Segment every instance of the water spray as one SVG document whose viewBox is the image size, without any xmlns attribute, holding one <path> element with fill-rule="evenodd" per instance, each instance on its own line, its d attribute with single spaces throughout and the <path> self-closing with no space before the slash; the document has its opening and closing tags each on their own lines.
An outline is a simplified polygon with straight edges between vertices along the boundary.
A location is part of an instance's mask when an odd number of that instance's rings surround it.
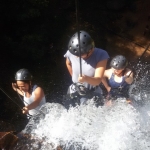
<svg viewBox="0 0 150 150">
<path fill-rule="evenodd" d="M 139 63 L 143 58 L 143 57 L 148 49 L 149 49 L 150 43 L 149 43 L 147 47 L 145 49 L 141 56 L 139 57 L 135 67 L 136 68 Z M 122 84 L 122 86 L 121 84 L 118 88 L 114 88 L 114 89 L 118 89 L 120 93 L 121 91 L 122 93 L 122 88 L 125 82 L 125 80 Z M 136 81 L 138 76 L 141 70 L 139 70 L 134 79 L 135 83 Z M 130 73 L 127 77 L 128 79 L 133 72 L 133 70 L 132 69 Z"/>
<path fill-rule="evenodd" d="M 134 81 L 130 87 L 128 92 L 130 97 L 134 103 L 134 101 L 135 101 L 134 105 L 138 108 L 140 108 L 144 106 L 148 101 L 149 103 L 149 79 L 148 75 L 149 73 L 149 69 L 147 65 L 143 67 L 142 63 L 141 62 L 143 58 L 143 57 L 148 49 L 150 45 L 150 42 L 142 54 L 137 63 L 135 67 L 137 70 L 137 73 L 134 79 Z M 139 69 L 137 69 L 138 66 Z M 139 77 L 141 76 L 142 78 Z M 141 75 L 140 73 L 141 71 Z M 142 68 L 139 68 L 140 67 Z M 144 71 L 145 70 L 147 71 Z"/>
<path fill-rule="evenodd" d="M 135 67 L 137 67 L 138 63 L 142 60 L 144 55 L 145 55 L 146 51 L 149 50 L 150 42 L 140 57 Z M 141 70 L 140 69 L 135 78 L 135 82 L 136 81 L 139 74 Z M 130 76 L 133 71 L 131 71 L 128 77 Z"/>
</svg>

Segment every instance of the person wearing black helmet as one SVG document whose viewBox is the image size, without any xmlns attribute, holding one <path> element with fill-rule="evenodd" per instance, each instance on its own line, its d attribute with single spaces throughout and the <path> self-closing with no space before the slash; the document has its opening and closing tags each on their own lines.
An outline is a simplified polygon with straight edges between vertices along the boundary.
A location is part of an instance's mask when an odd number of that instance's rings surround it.
<svg viewBox="0 0 150 150">
<path fill-rule="evenodd" d="M 101 96 L 101 90 L 99 86 L 99 84 L 100 84 L 106 67 L 107 61 L 109 57 L 107 52 L 106 51 L 99 48 L 96 48 L 93 40 L 89 34 L 85 31 L 79 31 L 79 33 L 77 32 L 72 36 L 68 44 L 68 49 L 65 55 L 64 56 L 66 59 L 66 65 L 69 72 L 72 78 L 73 84 L 69 86 L 67 94 L 72 98 L 70 99 L 65 100 L 64 104 L 67 109 L 68 109 L 70 105 L 75 106 L 76 106 L 76 102 L 78 104 L 85 104 L 88 99 L 92 99 L 93 97 L 97 97 L 95 101 L 99 101 L 99 99 Z M 82 70 L 82 74 L 80 74 L 81 72 L 81 68 Z M 79 40 L 78 38 L 79 35 Z"/>
<path fill-rule="evenodd" d="M 126 58 L 122 55 L 117 55 L 111 60 L 110 65 L 111 68 L 106 70 L 105 69 L 104 76 L 102 82 L 106 89 L 108 93 L 107 99 L 111 98 L 109 97 L 117 99 L 118 98 L 128 98 L 128 93 L 127 93 L 129 86 L 133 81 L 133 73 L 128 67 L 127 69 L 128 62 Z"/>
<path fill-rule="evenodd" d="M 38 110 L 41 106 L 42 105 L 46 103 L 46 101 L 43 89 L 42 88 L 37 86 L 38 85 L 32 85 L 31 80 L 32 82 L 32 76 L 30 72 L 26 69 L 23 68 L 23 69 L 18 70 L 15 75 L 15 79 L 16 83 L 12 83 L 12 87 L 19 95 L 23 96 L 23 101 L 25 106 L 22 110 L 23 114 L 28 114 L 32 115 L 36 114 Z"/>
</svg>

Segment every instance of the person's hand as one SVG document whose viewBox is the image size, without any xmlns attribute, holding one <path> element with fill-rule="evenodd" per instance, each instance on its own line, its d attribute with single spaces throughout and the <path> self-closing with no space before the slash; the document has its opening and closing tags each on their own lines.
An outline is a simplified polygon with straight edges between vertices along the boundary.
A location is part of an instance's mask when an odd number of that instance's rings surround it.
<svg viewBox="0 0 150 150">
<path fill-rule="evenodd" d="M 85 75 L 81 75 L 83 76 L 79 75 L 78 80 L 78 81 L 82 83 L 86 82 L 87 76 Z"/>
<path fill-rule="evenodd" d="M 105 103 L 106 106 L 112 106 L 112 101 L 111 100 L 107 100 Z"/>
<path fill-rule="evenodd" d="M 130 76 L 129 75 L 125 75 L 124 77 L 125 81 L 129 80 L 130 78 Z"/>
<path fill-rule="evenodd" d="M 111 99 L 111 95 L 109 91 L 106 97 L 107 100 L 110 100 Z"/>
<path fill-rule="evenodd" d="M 15 92 L 16 90 L 17 92 L 18 88 L 16 83 L 12 83 L 12 88 L 13 88 Z"/>
<path fill-rule="evenodd" d="M 29 112 L 28 108 L 27 107 L 23 107 L 22 112 L 24 114 L 28 114 Z"/>
<path fill-rule="evenodd" d="M 111 90 L 111 87 L 109 85 L 106 90 L 107 90 L 108 94 Z"/>
<path fill-rule="evenodd" d="M 126 99 L 126 101 L 128 104 L 132 104 L 132 101 L 130 99 Z"/>
<path fill-rule="evenodd" d="M 126 73 L 125 78 L 131 77 L 130 76 L 132 72 L 133 71 L 130 71 Z"/>
<path fill-rule="evenodd" d="M 130 72 L 131 74 L 125 75 L 125 81 L 129 84 L 131 84 L 133 81 L 133 73 L 131 73 L 131 70 Z M 129 77 L 129 75 L 130 75 L 130 76 Z"/>
<path fill-rule="evenodd" d="M 16 89 L 17 88 L 17 84 L 16 83 L 12 83 L 12 87 Z"/>
</svg>

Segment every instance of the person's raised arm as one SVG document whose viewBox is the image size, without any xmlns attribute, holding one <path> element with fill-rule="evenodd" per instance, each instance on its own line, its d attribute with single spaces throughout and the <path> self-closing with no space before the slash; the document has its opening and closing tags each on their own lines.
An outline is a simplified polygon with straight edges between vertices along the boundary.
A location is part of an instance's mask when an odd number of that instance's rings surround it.
<svg viewBox="0 0 150 150">
<path fill-rule="evenodd" d="M 127 73 L 125 75 L 126 79 L 124 80 L 129 84 L 131 84 L 133 81 L 133 72 L 132 71 L 128 69 Z"/>
<path fill-rule="evenodd" d="M 108 93 L 111 89 L 111 88 L 108 84 L 107 80 L 109 77 L 110 68 L 109 70 L 105 70 L 104 75 L 102 79 L 102 82 Z"/>
<path fill-rule="evenodd" d="M 15 91 L 19 94 L 23 96 L 23 92 L 19 89 L 16 83 L 12 83 L 12 87 L 14 91 Z"/>
<path fill-rule="evenodd" d="M 66 59 L 66 65 L 69 72 L 72 77 L 72 67 L 71 63 L 67 57 Z"/>
<path fill-rule="evenodd" d="M 94 77 L 90 77 L 85 75 L 81 76 L 83 77 L 79 76 L 78 81 L 81 82 L 86 82 L 94 86 L 96 86 L 100 84 L 102 80 L 104 72 L 106 68 L 107 60 L 103 60 L 99 62 L 98 63 L 96 67 L 95 72 L 95 73 Z"/>
</svg>

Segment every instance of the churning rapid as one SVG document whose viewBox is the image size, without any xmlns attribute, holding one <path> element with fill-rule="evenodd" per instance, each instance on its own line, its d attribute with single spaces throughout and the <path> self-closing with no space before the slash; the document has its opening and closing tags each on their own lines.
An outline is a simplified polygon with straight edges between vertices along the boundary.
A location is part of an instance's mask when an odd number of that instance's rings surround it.
<svg viewBox="0 0 150 150">
<path fill-rule="evenodd" d="M 149 75 L 149 71 L 145 71 L 144 72 L 144 78 L 142 74 L 138 79 L 131 87 L 129 92 L 133 101 L 132 105 L 127 103 L 125 99 L 118 99 L 114 102 L 112 106 L 95 107 L 93 103 L 89 100 L 89 104 L 85 105 L 78 106 L 74 108 L 71 108 L 67 111 L 62 105 L 55 103 L 47 103 L 41 107 L 41 111 L 37 115 L 32 117 L 26 127 L 22 132 L 26 134 L 30 135 L 30 141 L 26 139 L 27 142 L 18 143 L 15 149 L 23 148 L 27 150 L 27 149 L 50 150 L 60 149 L 67 150 L 127 150 L 150 150 L 150 85 L 149 87 L 150 80 Z M 146 67 L 146 70 L 148 70 L 149 65 Z"/>
</svg>

